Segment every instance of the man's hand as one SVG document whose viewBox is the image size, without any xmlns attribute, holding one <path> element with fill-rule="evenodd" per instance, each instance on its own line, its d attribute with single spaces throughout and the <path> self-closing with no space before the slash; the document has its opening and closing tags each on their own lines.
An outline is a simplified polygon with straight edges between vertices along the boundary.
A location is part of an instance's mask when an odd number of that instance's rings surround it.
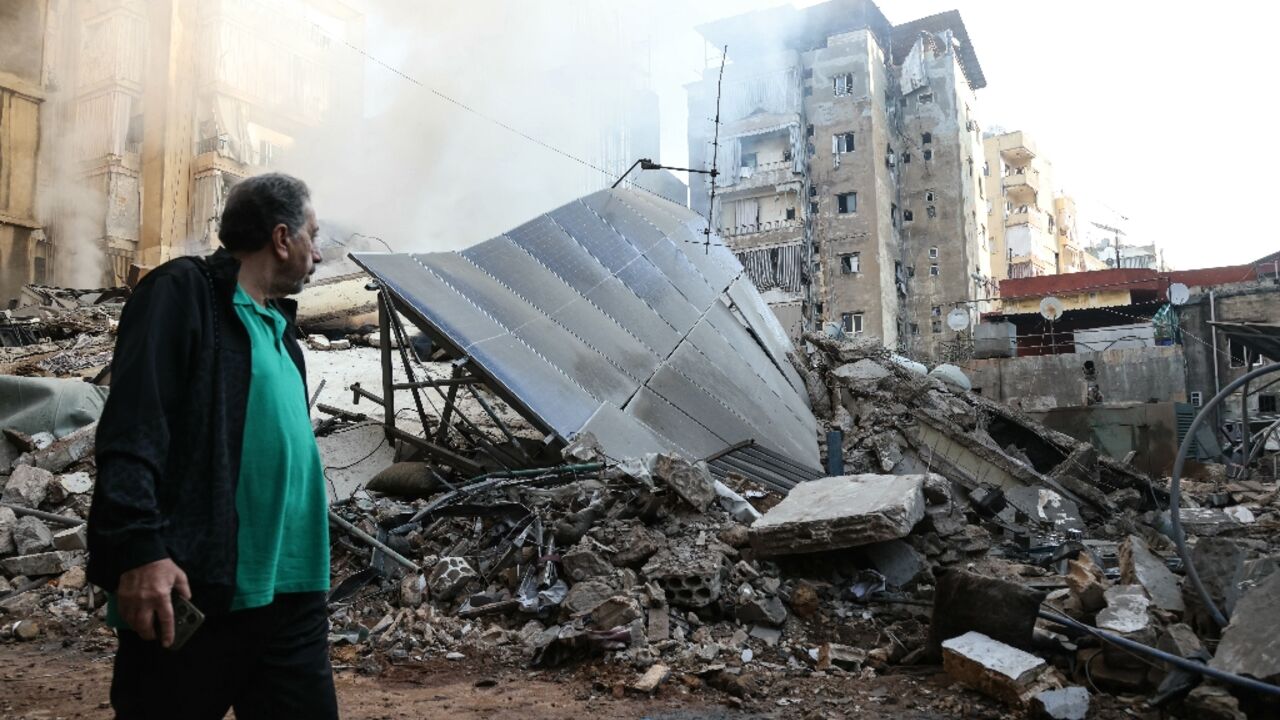
<svg viewBox="0 0 1280 720">
<path fill-rule="evenodd" d="M 176 592 L 189 601 L 191 593 L 185 573 L 171 560 L 166 558 L 137 567 L 122 574 L 117 591 L 117 600 L 120 613 L 129 626 L 145 640 L 157 640 L 157 629 L 162 646 L 167 648 L 172 644 L 174 636 L 174 618 L 170 593 Z"/>
</svg>

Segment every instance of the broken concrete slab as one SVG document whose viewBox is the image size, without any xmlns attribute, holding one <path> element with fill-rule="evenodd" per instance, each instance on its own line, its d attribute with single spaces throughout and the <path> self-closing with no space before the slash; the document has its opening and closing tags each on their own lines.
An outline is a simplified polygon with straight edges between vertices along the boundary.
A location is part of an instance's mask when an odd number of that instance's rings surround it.
<svg viewBox="0 0 1280 720">
<path fill-rule="evenodd" d="M 1179 580 L 1168 568 L 1164 561 L 1156 556 L 1139 536 L 1131 535 L 1119 547 L 1119 559 L 1120 579 L 1121 583 L 1141 585 L 1145 589 L 1153 604 L 1159 609 L 1180 613 L 1185 611 Z"/>
<path fill-rule="evenodd" d="M 661 549 L 662 536 L 654 531 L 642 525 L 637 525 L 617 544 L 619 548 L 612 558 L 613 564 L 622 567 L 637 568 L 642 565 Z"/>
<path fill-rule="evenodd" d="M 831 371 L 833 375 L 849 384 L 874 383 L 890 376 L 891 372 L 881 364 L 869 358 L 865 358 L 855 362 L 842 365 Z"/>
<path fill-rule="evenodd" d="M 1094 613 L 1106 606 L 1105 590 L 1107 585 L 1104 573 L 1094 561 L 1092 556 L 1086 552 L 1081 552 L 1077 558 L 1069 560 L 1066 580 L 1072 594 L 1085 612 Z"/>
<path fill-rule="evenodd" d="M 848 548 L 905 537 L 924 516 L 925 504 L 923 493 L 924 475 L 886 475 L 864 474 L 830 477 L 799 484 L 777 505 L 764 514 L 750 529 L 751 544 L 760 556 L 770 556 Z"/>
<path fill-rule="evenodd" d="M 1090 695 L 1087 689 L 1079 685 L 1055 690 L 1049 690 L 1036 694 L 1032 700 L 1032 709 L 1036 716 L 1045 720 L 1083 720 L 1087 719 L 1090 703 Z"/>
<path fill-rule="evenodd" d="M 53 548 L 53 535 L 46 524 L 38 518 L 31 516 L 25 516 L 18 519 L 13 528 L 12 534 L 18 555 L 29 555 L 44 552 Z"/>
<path fill-rule="evenodd" d="M 631 689 L 637 692 L 646 694 L 651 693 L 670 675 L 671 670 L 669 666 L 658 663 L 649 667 L 647 671 L 634 683 L 632 684 Z"/>
<path fill-rule="evenodd" d="M 1042 673 L 1049 667 L 1043 659 L 993 639 L 981 633 L 971 631 L 961 636 L 949 639 L 942 643 L 944 669 L 949 676 L 981 692 L 1011 705 L 1022 705 L 1040 689 Z"/>
<path fill-rule="evenodd" d="M 36 467 L 54 473 L 61 473 L 70 466 L 92 455 L 94 449 L 97 421 L 64 436 L 49 446 L 34 453 L 33 462 Z"/>
<path fill-rule="evenodd" d="M 70 552 L 62 551 L 51 551 L 47 552 L 12 557 L 0 561 L 0 567 L 7 575 L 41 576 L 61 574 L 78 563 L 78 558 Z"/>
<path fill-rule="evenodd" d="M 936 366 L 933 370 L 929 372 L 928 376 L 939 380 L 946 385 L 955 390 L 962 392 L 969 392 L 972 388 L 972 384 L 970 380 L 963 370 L 954 365 L 944 363 Z"/>
<path fill-rule="evenodd" d="M 1248 676 L 1273 684 L 1280 682 L 1280 628 L 1280 573 L 1273 573 L 1260 583 L 1246 591 L 1234 608 L 1210 666 L 1225 671 Z"/>
<path fill-rule="evenodd" d="M 593 628 L 604 630 L 627 625 L 633 621 L 641 617 L 641 609 L 638 601 L 629 596 L 615 595 L 596 606 L 590 613 L 590 623 Z"/>
<path fill-rule="evenodd" d="M 590 538 L 585 538 L 563 555 L 561 561 L 566 575 L 575 582 L 598 576 L 611 574 L 615 568 L 603 557 L 608 550 Z"/>
<path fill-rule="evenodd" d="M 616 594 L 616 589 L 609 584 L 601 580 L 590 580 L 575 584 L 571 587 L 562 604 L 563 609 L 572 615 L 578 615 L 592 612 Z"/>
<path fill-rule="evenodd" d="M 1197 539 L 1191 553 L 1191 560 L 1197 569 L 1203 586 L 1221 612 L 1230 617 L 1240 594 L 1239 587 L 1244 578 L 1247 552 L 1241 545 L 1227 538 L 1208 537 Z M 1191 582 L 1183 583 L 1182 594 L 1186 610 L 1185 618 L 1193 627 L 1205 632 L 1218 633 L 1216 625 Z"/>
<path fill-rule="evenodd" d="M 0 501 L 36 509 L 47 497 L 50 483 L 54 481 L 54 475 L 49 471 L 29 465 L 20 465 L 15 467 L 0 497 Z"/>
<path fill-rule="evenodd" d="M 787 615 L 786 607 L 776 595 L 766 595 L 754 590 L 750 590 L 746 593 L 740 593 L 736 610 L 736 618 L 745 623 L 763 623 L 775 626 L 780 626 L 785 622 Z"/>
<path fill-rule="evenodd" d="M 1099 628 L 1122 634 L 1138 633 L 1148 629 L 1151 623 L 1149 609 L 1151 602 L 1142 585 L 1117 585 L 1107 589 L 1104 594 L 1108 605 L 1098 613 L 1096 623 Z"/>
</svg>

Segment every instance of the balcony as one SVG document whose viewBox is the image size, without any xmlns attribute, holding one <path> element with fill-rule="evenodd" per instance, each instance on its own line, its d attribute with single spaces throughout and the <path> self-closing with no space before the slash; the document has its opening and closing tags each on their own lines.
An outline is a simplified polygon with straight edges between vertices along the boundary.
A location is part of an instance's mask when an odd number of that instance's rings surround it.
<svg viewBox="0 0 1280 720">
<path fill-rule="evenodd" d="M 1031 138 L 1019 131 L 1005 134 L 997 137 L 997 147 L 1000 154 L 1005 161 L 1011 164 L 1018 165 L 1025 164 L 1037 156 L 1037 150 Z"/>
<path fill-rule="evenodd" d="M 721 191 L 725 194 L 767 187 L 795 181 L 798 177 L 793 171 L 793 164 L 791 160 L 784 160 L 776 162 L 762 163 L 755 166 L 738 168 L 738 173 L 734 183 Z"/>
<path fill-rule="evenodd" d="M 1014 228 L 1020 226 L 1028 226 L 1043 233 L 1048 233 L 1048 215 L 1033 206 L 1022 205 L 1006 215 L 1005 224 L 1006 228 Z"/>
<path fill-rule="evenodd" d="M 1028 197 L 1033 199 L 1040 191 L 1040 172 L 1032 167 L 1022 167 L 1010 168 L 1008 173 L 1002 179 L 1002 185 L 1007 195 L 1011 197 Z"/>
</svg>

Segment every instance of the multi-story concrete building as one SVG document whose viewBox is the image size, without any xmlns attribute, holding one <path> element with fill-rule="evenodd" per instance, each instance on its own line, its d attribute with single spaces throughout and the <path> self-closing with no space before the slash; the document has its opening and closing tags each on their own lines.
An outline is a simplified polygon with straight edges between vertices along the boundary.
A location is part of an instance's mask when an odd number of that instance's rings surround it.
<svg viewBox="0 0 1280 720">
<path fill-rule="evenodd" d="M 359 117 L 361 102 L 361 72 L 340 69 L 328 49 L 336 41 L 362 42 L 363 16 L 337 0 L 40 0 L 13 4 L 22 23 L 0 22 L 6 46 L 25 49 L 4 55 L 0 86 L 12 67 L 23 68 L 24 97 L 41 101 L 38 153 L 29 128 L 21 147 L 40 158 L 36 164 L 5 153 L 0 159 L 0 177 L 38 172 L 34 195 L 17 215 L 0 208 L 0 221 L 13 214 L 26 230 L 25 266 L 5 277 L 6 292 L 33 280 L 89 287 L 124 283 L 131 264 L 153 265 L 178 255 L 209 250 L 216 235 L 215 222 L 230 184 L 271 165 L 274 154 L 290 145 L 297 134 L 337 116 Z"/>
<path fill-rule="evenodd" d="M 793 334 L 828 323 L 840 323 L 848 333 L 869 335 L 912 355 L 940 356 L 957 336 L 943 322 L 947 312 L 958 306 L 977 316 L 979 299 L 993 290 L 986 236 L 981 134 L 975 118 L 975 91 L 986 83 L 960 15 L 952 11 L 893 27 L 871 0 L 833 0 L 802 10 L 786 7 L 728 18 L 698 28 L 710 45 L 729 48 L 720 97 L 714 204 L 709 181 L 691 188 L 692 207 L 710 215 L 712 225 L 736 253 L 783 323 Z M 692 167 L 712 167 L 715 126 L 704 118 L 715 117 L 720 64 L 710 63 L 701 80 L 689 85 L 689 145 Z"/>
</svg>

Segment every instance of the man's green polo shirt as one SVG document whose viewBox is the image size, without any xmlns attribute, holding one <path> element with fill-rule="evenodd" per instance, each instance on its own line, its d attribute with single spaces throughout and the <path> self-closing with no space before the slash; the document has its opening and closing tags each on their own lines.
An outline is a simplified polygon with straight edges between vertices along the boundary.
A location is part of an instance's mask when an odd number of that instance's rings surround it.
<svg viewBox="0 0 1280 720">
<path fill-rule="evenodd" d="M 270 604 L 277 593 L 328 591 L 330 581 L 327 500 L 322 463 L 312 429 L 303 380 L 283 343 L 287 320 L 276 309 L 259 305 L 239 286 L 232 303 L 249 336 L 252 350 L 252 368 L 236 497 L 239 522 L 236 588 L 231 610 L 249 609 Z M 117 628 L 126 627 L 113 594 L 109 596 L 107 625 Z"/>
<path fill-rule="evenodd" d="M 328 591 L 330 579 L 327 504 L 323 467 L 311 424 L 303 380 L 283 343 L 287 320 L 276 309 L 259 305 L 239 286 L 232 302 L 250 337 L 252 349 L 252 377 L 250 383 L 236 501 L 239 520 L 236 588 L 232 610 L 260 607 L 269 604 L 277 593 Z"/>
</svg>

